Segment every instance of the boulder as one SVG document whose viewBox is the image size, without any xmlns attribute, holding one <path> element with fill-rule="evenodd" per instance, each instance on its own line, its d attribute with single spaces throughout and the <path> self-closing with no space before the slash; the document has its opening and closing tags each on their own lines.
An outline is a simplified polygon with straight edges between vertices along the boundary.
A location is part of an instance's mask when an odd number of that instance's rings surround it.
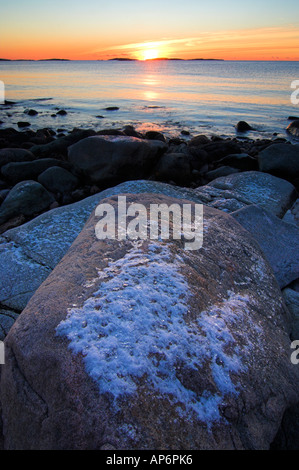
<svg viewBox="0 0 299 470">
<path fill-rule="evenodd" d="M 209 184 L 195 190 L 177 187 L 168 184 L 150 181 L 130 181 L 108 189 L 78 202 L 51 210 L 20 226 L 5 232 L 0 240 L 0 248 L 2 253 L 0 267 L 0 303 L 18 311 L 22 311 L 36 290 L 67 252 L 74 240 L 78 236 L 90 214 L 102 198 L 113 195 L 129 193 L 140 194 L 144 193 L 161 194 L 172 197 L 191 200 L 195 202 L 223 208 L 227 213 L 257 202 L 278 214 L 290 199 L 294 189 L 291 184 L 267 174 L 260 173 L 247 175 L 238 185 L 234 180 L 233 185 L 226 179 L 221 178 L 216 184 L 224 189 L 216 189 Z M 243 193 L 238 191 L 245 191 L 246 199 Z"/>
<path fill-rule="evenodd" d="M 11 218 L 20 214 L 27 216 L 31 216 L 47 209 L 54 200 L 54 199 L 43 186 L 36 182 L 28 180 L 30 181 L 24 181 L 13 187 L 3 202 L 0 207 L 0 224 L 4 223 Z"/>
<path fill-rule="evenodd" d="M 227 176 L 231 174 L 240 172 L 241 171 L 237 169 L 229 166 L 221 166 L 217 168 L 206 173 L 205 176 L 209 182 L 210 181 L 214 180 L 217 178 Z"/>
<path fill-rule="evenodd" d="M 245 171 L 250 171 L 254 170 L 254 171 L 258 170 L 258 164 L 257 159 L 256 159 L 245 153 L 240 153 L 242 154 L 235 154 L 229 155 L 221 159 L 217 162 L 218 164 L 227 165 Z"/>
<path fill-rule="evenodd" d="M 25 149 L 17 148 L 5 148 L 0 150 L 0 167 L 1 167 L 9 163 L 16 162 L 27 162 L 35 160 L 37 157 L 33 155 L 31 151 Z"/>
<path fill-rule="evenodd" d="M 264 173 L 253 171 L 241 172 L 218 178 L 207 185 L 198 188 L 194 190 L 195 194 L 206 204 L 226 212 L 232 212 L 252 204 L 256 204 L 264 208 L 279 217 L 283 217 L 286 212 L 297 198 L 297 193 L 295 187 L 290 183 L 280 178 Z"/>
<path fill-rule="evenodd" d="M 254 205 L 250 205 L 231 214 L 245 229 L 249 231 L 259 244 L 271 266 L 278 282 L 281 288 L 285 287 L 293 281 L 299 278 L 299 229 L 293 225 L 286 223 L 261 207 Z"/>
<path fill-rule="evenodd" d="M 34 293 L 67 252 L 73 242 L 81 231 L 90 214 L 102 198 L 112 195 L 124 193 L 145 193 L 150 192 L 156 194 L 160 193 L 179 198 L 187 198 L 199 203 L 202 201 L 190 190 L 156 182 L 140 181 L 127 182 L 70 205 L 56 208 L 46 212 L 32 220 L 18 227 L 6 231 L 0 238 L 0 252 L 1 256 L 0 271 L 0 304 L 17 312 L 22 311 Z"/>
<path fill-rule="evenodd" d="M 78 185 L 78 180 L 75 176 L 65 169 L 58 166 L 54 166 L 49 168 L 39 175 L 38 182 L 44 186 L 48 190 L 53 193 L 68 193 L 75 189 Z"/>
<path fill-rule="evenodd" d="M 295 137 L 299 137 L 299 120 L 297 117 L 296 120 L 295 120 L 289 124 L 287 128 L 287 132 L 291 134 L 291 135 Z"/>
<path fill-rule="evenodd" d="M 113 181 L 123 181 L 127 179 L 142 178 L 148 176 L 154 164 L 156 164 L 159 158 L 168 147 L 164 142 L 153 140 L 144 140 L 133 137 L 121 136 L 94 136 L 80 141 L 76 144 L 71 146 L 68 151 L 68 161 L 78 169 L 84 172 L 91 182 L 96 184 L 105 183 Z"/>
<path fill-rule="evenodd" d="M 291 314 L 292 319 L 291 320 L 291 332 L 290 336 L 293 341 L 299 340 L 299 292 L 288 287 L 283 290 L 283 295 L 286 305 L 288 308 Z"/>
<path fill-rule="evenodd" d="M 191 177 L 191 173 L 190 158 L 188 158 L 188 155 L 181 153 L 165 153 L 160 159 L 157 165 L 153 171 L 154 177 L 156 180 L 172 181 L 178 184 L 189 184 Z"/>
<path fill-rule="evenodd" d="M 90 129 L 91 130 L 75 130 L 68 135 L 57 139 L 49 143 L 42 145 L 36 145 L 31 148 L 31 152 L 39 157 L 47 157 L 59 154 L 63 155 L 67 155 L 67 150 L 69 146 L 74 144 L 82 139 L 92 136 L 96 134 L 96 132 Z"/>
<path fill-rule="evenodd" d="M 236 126 L 236 130 L 239 132 L 244 132 L 249 131 L 254 129 L 245 121 L 239 121 Z"/>
<path fill-rule="evenodd" d="M 0 390 L 5 449 L 127 449 L 268 449 L 278 430 L 284 410 L 298 402 L 299 370 L 290 363 L 290 341 L 286 329 L 288 313 L 274 277 L 259 247 L 248 233 L 230 216 L 210 208 L 204 208 L 204 243 L 202 249 L 190 252 L 184 249 L 182 241 L 167 241 L 96 240 L 94 227 L 99 220 L 93 215 L 65 257 L 35 294 L 10 331 L 5 341 L 6 363 L 2 368 Z M 181 204 L 190 202 L 152 194 L 128 196 L 128 203 L 137 202 L 149 208 L 151 203 Z M 117 197 L 103 200 L 117 210 Z"/>
<path fill-rule="evenodd" d="M 259 153 L 258 157 L 259 167 L 260 171 L 267 172 L 283 176 L 292 177 L 299 175 L 299 145 L 295 145 L 282 143 L 278 143 L 269 146 L 261 152 Z"/>
<path fill-rule="evenodd" d="M 287 211 L 283 218 L 284 223 L 285 222 L 290 223 L 298 227 L 299 229 L 299 199 L 297 199 L 293 206 Z"/>
<path fill-rule="evenodd" d="M 66 168 L 70 168 L 70 165 L 66 162 L 59 160 L 51 158 L 46 158 L 42 159 L 29 162 L 15 162 L 9 163 L 3 166 L 1 170 L 2 176 L 13 184 L 26 180 L 31 179 L 37 179 L 39 175 L 49 168 L 54 167 L 60 166 Z"/>
<path fill-rule="evenodd" d="M 166 140 L 164 136 L 161 132 L 157 131 L 147 131 L 145 134 L 145 139 L 152 140 L 158 140 L 164 142 L 166 142 Z"/>
</svg>

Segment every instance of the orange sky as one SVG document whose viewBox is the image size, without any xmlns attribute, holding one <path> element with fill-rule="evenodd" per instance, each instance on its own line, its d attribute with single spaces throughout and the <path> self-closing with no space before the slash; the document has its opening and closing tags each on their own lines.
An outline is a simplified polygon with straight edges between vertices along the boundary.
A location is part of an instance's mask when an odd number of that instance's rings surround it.
<svg viewBox="0 0 299 470">
<path fill-rule="evenodd" d="M 116 57 L 129 57 L 143 60 L 157 57 L 202 58 L 220 58 L 228 60 L 299 60 L 299 23 L 294 23 L 299 16 L 299 0 L 253 0 L 247 5 L 235 0 L 215 0 L 209 4 L 205 1 L 197 0 L 152 0 L 148 4 L 135 0 L 111 0 L 107 3 L 102 0 L 50 0 L 15 0 L 11 2 L 2 2 L 0 22 L 0 58 L 21 59 L 65 58 L 78 60 L 105 59 Z"/>
</svg>

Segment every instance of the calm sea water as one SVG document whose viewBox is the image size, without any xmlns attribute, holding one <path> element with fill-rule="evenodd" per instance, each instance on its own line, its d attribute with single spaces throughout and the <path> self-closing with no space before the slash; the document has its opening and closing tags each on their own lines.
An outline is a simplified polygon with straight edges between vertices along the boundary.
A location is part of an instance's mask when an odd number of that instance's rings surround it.
<svg viewBox="0 0 299 470">
<path fill-rule="evenodd" d="M 188 130 L 193 134 L 202 133 L 208 135 L 216 134 L 226 136 L 236 136 L 235 125 L 239 120 L 245 120 L 258 130 L 247 134 L 251 138 L 271 137 L 274 133 L 286 137 L 285 130 L 289 122 L 287 118 L 291 115 L 299 115 L 299 106 L 291 104 L 291 81 L 299 79 L 299 62 L 249 62 L 221 61 L 162 61 L 140 62 L 98 61 L 55 61 L 37 62 L 0 62 L 0 79 L 5 83 L 5 99 L 16 101 L 17 105 L 9 109 L 1 106 L 0 119 L 5 122 L 1 127 L 16 127 L 18 121 L 30 120 L 33 130 L 42 127 L 61 128 L 69 130 L 75 127 L 100 129 L 107 128 L 120 128 L 127 124 L 132 124 L 139 130 L 158 129 L 171 136 L 179 135 L 182 129 Z M 28 117 L 23 111 L 31 107 L 38 111 L 39 115 L 35 117 Z M 50 116 L 63 108 L 69 113 L 65 116 L 54 118 Z M 118 106 L 118 111 L 106 111 L 105 107 Z"/>
</svg>

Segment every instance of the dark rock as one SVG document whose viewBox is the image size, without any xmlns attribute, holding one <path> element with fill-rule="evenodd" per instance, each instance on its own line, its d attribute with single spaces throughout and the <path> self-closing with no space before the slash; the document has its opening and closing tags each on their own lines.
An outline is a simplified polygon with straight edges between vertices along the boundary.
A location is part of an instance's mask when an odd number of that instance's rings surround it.
<svg viewBox="0 0 299 470">
<path fill-rule="evenodd" d="M 22 121 L 18 121 L 20 122 L 17 122 L 18 127 L 21 128 L 28 127 L 32 125 L 28 122 Z"/>
<path fill-rule="evenodd" d="M 114 111 L 119 110 L 119 107 L 113 106 L 104 108 L 106 111 Z"/>
<path fill-rule="evenodd" d="M 283 288 L 299 277 L 299 229 L 292 225 L 284 222 L 277 217 L 262 208 L 255 205 L 252 205 L 239 210 L 231 214 L 245 229 L 249 231 L 259 244 L 271 266 L 279 284 L 280 288 Z"/>
<path fill-rule="evenodd" d="M 181 135 L 188 136 L 190 135 L 190 132 L 186 130 L 182 130 L 181 133 Z"/>
<path fill-rule="evenodd" d="M 164 142 L 166 142 L 166 140 L 163 134 L 157 131 L 147 131 L 145 134 L 145 139 L 152 140 L 158 140 Z"/>
<path fill-rule="evenodd" d="M 4 189 L 0 190 L 0 205 L 3 202 L 10 191 L 9 189 Z"/>
<path fill-rule="evenodd" d="M 49 168 L 58 166 L 66 168 L 70 168 L 70 163 L 51 158 L 45 158 L 43 159 L 37 160 L 30 162 L 17 162 L 9 163 L 3 166 L 1 170 L 2 176 L 13 184 L 29 179 L 33 180 L 37 179 L 39 175 Z"/>
<path fill-rule="evenodd" d="M 143 138 L 142 134 L 136 131 L 134 127 L 130 125 L 128 125 L 124 127 L 123 131 L 125 135 L 133 137 L 142 138 Z"/>
<path fill-rule="evenodd" d="M 79 170 L 84 172 L 91 182 L 97 184 L 124 181 L 122 180 L 141 178 L 148 176 L 154 165 L 162 154 L 167 148 L 165 143 L 158 141 L 153 141 L 143 140 L 132 137 L 94 136 L 83 140 L 70 147 L 68 153 L 68 160 L 72 164 Z"/>
<path fill-rule="evenodd" d="M 65 110 L 61 110 L 57 112 L 56 115 L 60 116 L 64 116 L 68 114 Z"/>
<path fill-rule="evenodd" d="M 38 112 L 37 111 L 33 109 L 28 109 L 30 110 L 25 110 L 24 113 L 30 116 L 34 116 L 38 115 Z"/>
<path fill-rule="evenodd" d="M 259 167 L 260 171 L 267 172 L 274 174 L 278 176 L 293 177 L 299 174 L 299 145 L 285 144 L 274 144 L 266 148 L 266 149 L 259 153 L 258 158 Z"/>
<path fill-rule="evenodd" d="M 96 135 L 96 132 L 92 130 L 77 130 L 64 137 L 55 140 L 47 144 L 43 145 L 37 145 L 31 148 L 31 150 L 35 155 L 43 157 L 60 154 L 66 156 L 68 147 L 85 138 L 91 136 Z"/>
<path fill-rule="evenodd" d="M 207 144 L 211 142 L 209 138 L 204 135 L 198 135 L 194 137 L 188 142 L 188 146 L 191 147 L 196 147 L 201 146 Z"/>
<path fill-rule="evenodd" d="M 98 130 L 96 134 L 98 135 L 109 136 L 125 136 L 125 133 L 119 129 L 115 129 L 111 128 L 113 129 L 104 129 L 99 131 Z"/>
<path fill-rule="evenodd" d="M 299 404 L 297 404 L 289 408 L 288 408 L 284 414 L 280 428 L 271 446 L 271 450 L 298 450 L 299 434 Z"/>
<path fill-rule="evenodd" d="M 47 190 L 53 193 L 62 193 L 60 194 L 68 193 L 72 191 L 77 187 L 78 183 L 78 179 L 68 171 L 66 169 L 56 166 L 52 166 L 54 167 L 49 168 L 39 175 L 38 182 L 44 186 Z"/>
<path fill-rule="evenodd" d="M 218 164 L 227 165 L 245 171 L 249 171 L 253 170 L 254 171 L 258 170 L 258 163 L 257 159 L 252 157 L 245 153 L 241 153 L 243 154 L 237 154 L 229 155 L 217 161 Z"/>
<path fill-rule="evenodd" d="M 220 166 L 220 167 L 213 170 L 207 172 L 206 175 L 205 175 L 209 182 L 210 181 L 214 180 L 217 178 L 230 175 L 231 174 L 240 172 L 240 170 L 239 169 L 228 166 Z"/>
<path fill-rule="evenodd" d="M 136 450 L 147 449 L 268 449 L 278 431 L 283 413 L 298 400 L 299 369 L 290 364 L 290 343 L 286 329 L 287 312 L 275 279 L 258 246 L 251 237 L 232 217 L 205 207 L 204 216 L 206 230 L 203 248 L 192 253 L 184 250 L 180 241 L 143 241 L 139 244 L 114 240 L 97 241 L 94 228 L 99 219 L 92 216 L 82 232 L 64 258 L 31 300 L 5 339 L 6 363 L 1 368 L 1 402 L 5 449 L 62 449 L 104 449 L 109 445 L 116 449 Z M 128 202 L 168 204 L 190 202 L 151 194 L 135 197 L 128 195 Z M 116 206 L 115 197 L 104 201 Z M 115 298 L 121 307 L 115 314 Z"/>
<path fill-rule="evenodd" d="M 299 120 L 299 117 L 297 116 L 298 117 L 294 116 L 290 116 L 289 115 L 288 120 L 296 121 L 294 120 Z"/>
<path fill-rule="evenodd" d="M 4 223 L 12 217 L 22 214 L 26 216 L 31 216 L 47 209 L 54 199 L 47 191 L 45 188 L 35 181 L 23 181 L 12 188 L 10 192 L 0 207 L 0 224 Z"/>
<path fill-rule="evenodd" d="M 296 291 L 289 287 L 287 287 L 282 291 L 285 302 L 291 314 L 291 329 L 290 336 L 292 341 L 294 341 L 299 340 L 299 292 Z"/>
<path fill-rule="evenodd" d="M 104 119 L 104 116 L 100 115 L 96 115 L 98 116 L 94 116 L 99 119 Z"/>
<path fill-rule="evenodd" d="M 14 148 L 4 148 L 0 150 L 0 167 L 1 167 L 9 163 L 16 162 L 26 162 L 36 160 L 37 157 L 30 151 L 26 149 Z"/>
<path fill-rule="evenodd" d="M 245 121 L 239 121 L 237 125 L 236 126 L 236 130 L 239 132 L 244 132 L 249 131 L 254 129 Z"/>
<path fill-rule="evenodd" d="M 178 184 L 186 184 L 190 182 L 191 176 L 191 168 L 189 159 L 186 154 L 178 153 L 165 153 L 160 159 L 158 163 L 153 172 L 154 178 L 161 181 L 173 181 Z"/>
<path fill-rule="evenodd" d="M 297 119 L 295 120 L 289 124 L 287 128 L 287 132 L 291 134 L 291 135 L 295 137 L 299 137 L 299 119 Z"/>
</svg>

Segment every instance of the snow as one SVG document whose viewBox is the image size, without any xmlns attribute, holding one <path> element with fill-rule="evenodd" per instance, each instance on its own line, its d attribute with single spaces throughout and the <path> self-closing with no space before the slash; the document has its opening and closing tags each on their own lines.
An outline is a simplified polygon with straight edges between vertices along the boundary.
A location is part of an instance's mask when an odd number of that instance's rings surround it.
<svg viewBox="0 0 299 470">
<path fill-rule="evenodd" d="M 187 281 L 181 272 L 182 260 L 179 256 L 172 254 L 166 244 L 150 242 L 146 253 L 142 248 L 144 241 L 133 242 L 131 248 L 122 259 L 110 262 L 107 268 L 99 272 L 100 286 L 92 296 L 85 301 L 82 307 L 73 307 L 69 309 L 66 319 L 57 326 L 57 335 L 67 337 L 70 341 L 69 346 L 74 353 L 83 355 L 87 373 L 98 383 L 100 393 L 109 393 L 116 407 L 120 398 L 137 393 L 138 379 L 144 378 L 156 395 L 166 397 L 176 408 L 179 415 L 186 416 L 195 413 L 200 420 L 209 424 L 220 419 L 219 407 L 225 394 L 237 394 L 237 389 L 231 379 L 230 374 L 244 369 L 240 357 L 242 356 L 229 328 L 240 315 L 248 316 L 247 308 L 248 298 L 229 293 L 227 299 L 203 312 L 194 320 L 188 320 L 188 301 L 191 295 Z M 200 396 L 182 384 L 177 375 L 179 365 L 197 371 L 208 361 L 217 390 L 216 394 L 205 390 Z M 230 344 L 232 353 L 226 352 Z"/>
</svg>

